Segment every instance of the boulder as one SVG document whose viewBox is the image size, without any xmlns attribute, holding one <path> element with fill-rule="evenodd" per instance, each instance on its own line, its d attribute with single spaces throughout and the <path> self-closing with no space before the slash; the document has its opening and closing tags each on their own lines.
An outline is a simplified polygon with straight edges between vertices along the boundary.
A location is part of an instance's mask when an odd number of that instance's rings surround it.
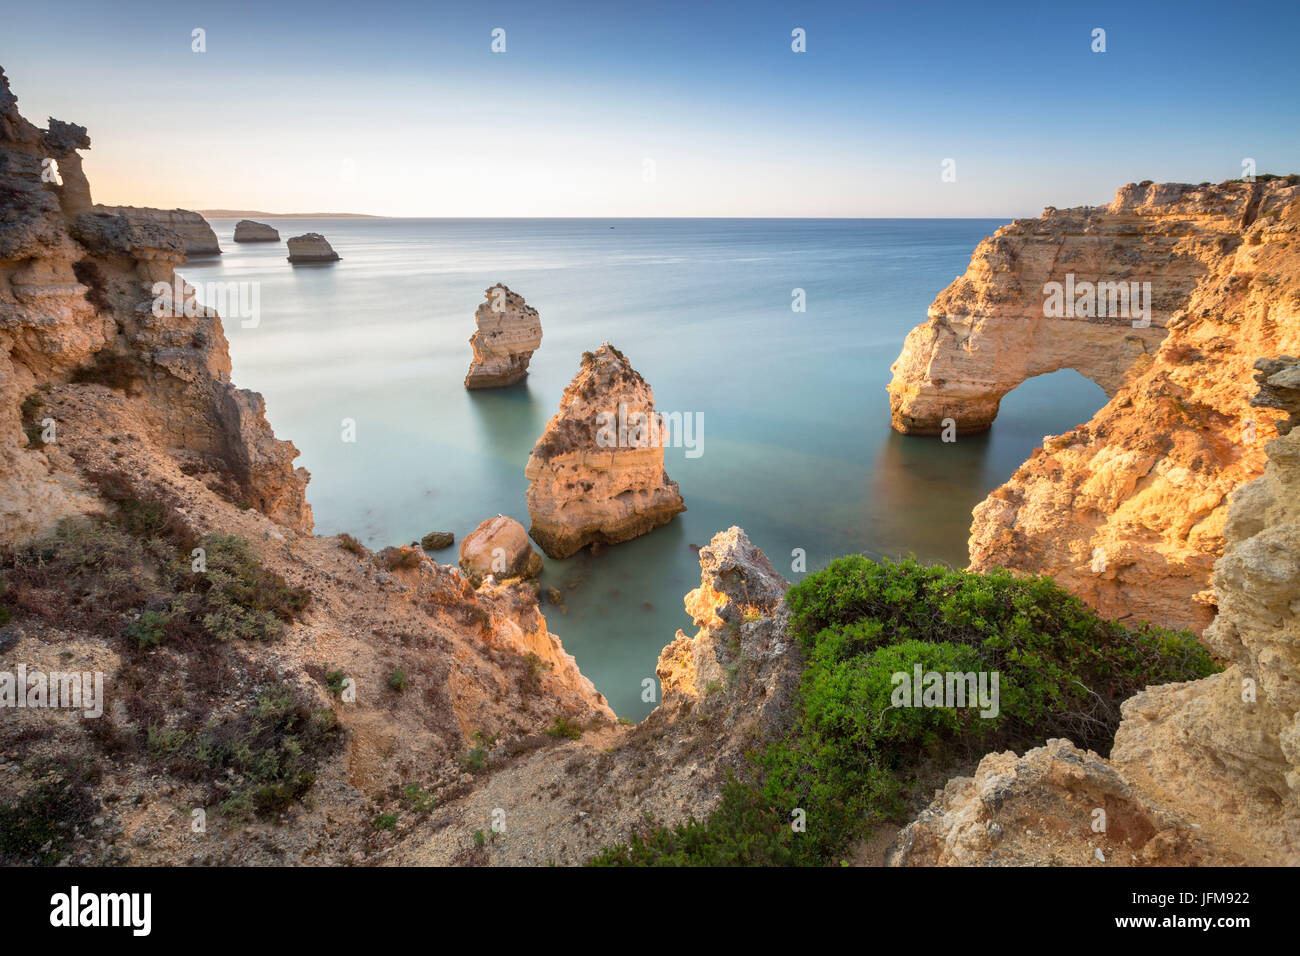
<svg viewBox="0 0 1300 956">
<path fill-rule="evenodd" d="M 489 575 L 498 580 L 521 577 L 536 578 L 543 569 L 542 557 L 533 550 L 523 525 L 509 517 L 498 516 L 484 521 L 462 540 L 459 552 L 459 564 L 476 587 Z"/>
<path fill-rule="evenodd" d="M 420 545 L 426 551 L 431 551 L 442 550 L 453 545 L 455 540 L 453 532 L 435 531 L 427 534 L 421 539 Z"/>
</svg>

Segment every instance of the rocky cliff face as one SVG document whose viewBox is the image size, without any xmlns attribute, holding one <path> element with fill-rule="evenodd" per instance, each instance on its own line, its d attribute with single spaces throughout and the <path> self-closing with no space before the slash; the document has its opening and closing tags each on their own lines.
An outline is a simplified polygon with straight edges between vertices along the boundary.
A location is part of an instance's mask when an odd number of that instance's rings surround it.
<svg viewBox="0 0 1300 956">
<path fill-rule="evenodd" d="M 59 516 L 84 510 L 94 491 L 52 469 L 50 457 L 68 436 L 65 424 L 41 409 L 43 390 L 73 383 L 95 384 L 128 396 L 152 442 L 235 499 L 258 508 L 287 527 L 309 531 L 312 513 L 303 496 L 309 475 L 291 464 L 297 453 L 292 444 L 275 439 L 265 420 L 261 396 L 235 388 L 229 381 L 230 361 L 220 319 L 202 309 L 185 308 L 186 288 L 173 269 L 185 257 L 180 236 L 147 216 L 111 214 L 91 207 L 77 149 L 90 145 L 83 129 L 56 122 L 49 131 L 39 130 L 20 116 L 6 80 L 0 79 L 0 197 L 5 209 L 0 232 L 0 462 L 0 539 L 20 537 L 49 527 Z M 57 156 L 64 185 L 41 181 L 43 159 Z M 158 297 L 155 283 L 182 292 Z"/>
<path fill-rule="evenodd" d="M 525 303 L 523 297 L 499 283 L 485 290 L 486 301 L 477 308 L 475 315 L 477 329 L 469 340 L 473 350 L 473 358 L 465 380 L 466 389 L 492 388 L 516 384 L 527 376 L 529 362 L 534 351 L 539 348 L 542 340 L 542 329 L 537 311 Z"/>
<path fill-rule="evenodd" d="M 1203 639 L 1229 664 L 1223 672 L 1198 681 L 1152 687 L 1126 701 L 1109 762 L 1056 740 L 1019 758 L 1010 753 L 986 756 L 974 777 L 954 779 L 927 810 L 901 833 L 890 859 L 896 865 L 1247 863 L 1300 865 L 1300 588 L 1300 430 L 1300 360 L 1286 359 L 1259 362 L 1260 394 L 1253 405 L 1290 412 L 1268 445 L 1265 474 L 1235 492 L 1225 530 L 1226 551 L 1214 568 L 1214 596 L 1220 612 Z M 1094 828 L 1098 808 L 1105 812 L 1105 830 Z"/>
<path fill-rule="evenodd" d="M 130 221 L 143 224 L 157 224 L 178 234 L 182 240 L 184 254 L 188 258 L 217 255 L 221 254 L 218 240 L 209 223 L 198 213 L 183 209 L 165 210 L 142 207 L 123 206 L 117 207 L 97 206 L 95 210 L 110 215 L 124 217 Z"/>
<path fill-rule="evenodd" d="M 685 508 L 677 484 L 669 479 L 663 467 L 663 450 L 671 438 L 655 410 L 652 390 L 620 351 L 607 344 L 594 353 L 584 353 L 580 371 L 563 393 L 559 411 L 550 421 L 530 456 L 524 473 L 528 479 L 527 504 L 531 519 L 530 534 L 550 557 L 566 558 L 589 544 L 615 544 L 632 539 L 668 522 Z"/>
<path fill-rule="evenodd" d="M 1030 376 L 1072 367 L 1102 386 L 1111 399 L 1090 422 L 1047 440 L 1008 482 L 975 509 L 970 544 L 971 568 L 1005 567 L 1050 575 L 1109 617 L 1142 617 L 1164 624 L 1203 629 L 1215 613 L 1208 590 L 1211 566 L 1220 553 L 1230 491 L 1260 474 L 1276 414 L 1248 407 L 1255 358 L 1300 348 L 1300 186 L 1277 182 L 1212 186 L 1155 185 L 1123 187 L 1109 206 L 1056 211 L 1005 227 L 977 248 L 969 270 L 935 300 L 929 321 L 910 333 L 890 387 L 894 426 L 903 432 L 934 433 L 950 418 L 957 434 L 989 427 L 1003 394 Z M 1076 298 L 1083 282 L 1150 283 L 1150 328 L 1133 328 L 1136 318 L 1084 316 L 1044 318 L 1045 283 L 1066 283 L 1072 273 Z"/>
<path fill-rule="evenodd" d="M 458 568 L 438 566 L 415 547 L 370 552 L 352 538 L 314 538 L 294 446 L 273 437 L 259 395 L 234 388 L 220 316 L 178 304 L 188 289 L 158 297 L 155 282 L 175 288 L 174 266 L 185 256 L 180 235 L 150 219 L 94 210 L 76 150 L 90 146 L 84 129 L 55 121 L 44 131 L 23 120 L 0 72 L 0 665 L 0 670 L 87 671 L 103 674 L 102 716 L 36 707 L 0 723 L 0 806 L 18 806 L 34 794 L 57 793 L 60 846 L 0 847 L 7 862 L 313 864 L 361 862 L 383 851 L 374 823 L 377 805 L 393 805 L 411 820 L 412 807 L 465 795 L 483 770 L 480 747 L 519 752 L 554 742 L 541 731 L 556 720 L 612 728 L 615 715 L 546 626 L 533 588 L 494 583 L 475 589 Z M 57 159 L 63 185 L 41 179 L 45 158 Z M 206 808 L 207 832 L 197 838 L 190 828 L 194 808 Z M 198 541 L 207 551 L 207 570 L 190 565 Z M 54 765 L 82 768 L 66 778 L 47 771 Z"/>
</svg>

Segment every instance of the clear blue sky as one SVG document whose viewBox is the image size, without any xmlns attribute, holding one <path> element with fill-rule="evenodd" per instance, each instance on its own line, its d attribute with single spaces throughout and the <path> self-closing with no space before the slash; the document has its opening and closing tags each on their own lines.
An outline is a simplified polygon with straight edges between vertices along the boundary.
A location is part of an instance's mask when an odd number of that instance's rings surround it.
<svg viewBox="0 0 1300 956">
<path fill-rule="evenodd" d="M 1243 157 L 1255 158 L 1260 172 L 1300 172 L 1300 2 L 1035 3 L 544 3 L 131 2 L 7 3 L 0 55 L 25 115 L 41 124 L 50 115 L 88 126 L 93 144 L 86 163 L 97 201 L 197 208 L 224 207 L 438 216 L 1037 216 L 1043 206 L 1106 202 L 1120 185 L 1137 180 L 1215 181 L 1240 176 Z M 807 53 L 791 52 L 791 30 L 806 30 Z M 506 30 L 506 53 L 491 52 L 491 30 Z M 191 52 L 192 29 L 206 30 L 206 53 Z M 1096 27 L 1106 29 L 1106 53 L 1090 51 Z M 941 182 L 941 162 L 955 159 L 956 182 Z"/>
</svg>

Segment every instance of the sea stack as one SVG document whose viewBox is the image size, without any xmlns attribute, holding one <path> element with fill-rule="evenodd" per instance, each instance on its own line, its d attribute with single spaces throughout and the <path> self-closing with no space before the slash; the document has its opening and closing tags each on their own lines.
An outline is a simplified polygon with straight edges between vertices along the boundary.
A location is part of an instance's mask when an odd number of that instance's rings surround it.
<svg viewBox="0 0 1300 956">
<path fill-rule="evenodd" d="M 584 353 L 578 374 L 563 393 L 559 412 L 551 419 L 529 458 L 524 474 L 530 482 L 526 498 L 531 520 L 530 535 L 551 558 L 564 558 L 591 544 L 620 544 L 668 522 L 677 514 L 686 510 L 676 482 L 669 479 L 663 467 L 663 449 L 670 439 L 666 422 L 655 410 L 652 389 L 617 349 L 607 343 L 594 353 Z"/>
<path fill-rule="evenodd" d="M 280 236 L 277 230 L 266 224 L 246 219 L 238 222 L 234 231 L 233 241 L 237 243 L 254 242 L 280 242 Z"/>
<path fill-rule="evenodd" d="M 473 358 L 465 380 L 466 389 L 494 388 L 516 384 L 526 378 L 531 355 L 541 345 L 542 333 L 538 311 L 526 304 L 523 297 L 499 283 L 485 290 L 486 301 L 479 306 L 475 315 L 477 330 L 469 340 L 473 350 Z"/>
<path fill-rule="evenodd" d="M 166 210 L 143 207 L 121 206 L 95 206 L 93 210 L 123 217 L 135 224 L 146 223 L 157 224 L 173 230 L 182 237 L 186 258 L 191 258 L 203 256 L 220 255 L 222 251 L 215 233 L 209 223 L 197 212 L 181 209 Z"/>
<path fill-rule="evenodd" d="M 310 233 L 290 238 L 287 243 L 289 253 L 288 260 L 292 263 L 334 262 L 341 258 L 332 248 L 323 235 L 316 233 Z"/>
</svg>

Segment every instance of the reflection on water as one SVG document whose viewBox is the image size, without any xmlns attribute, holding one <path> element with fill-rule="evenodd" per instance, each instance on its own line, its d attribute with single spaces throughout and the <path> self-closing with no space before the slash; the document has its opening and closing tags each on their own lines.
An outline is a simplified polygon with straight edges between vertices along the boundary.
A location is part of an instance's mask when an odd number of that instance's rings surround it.
<svg viewBox="0 0 1300 956">
<path fill-rule="evenodd" d="M 502 512 L 528 525 L 523 471 L 529 454 L 586 351 L 611 340 L 653 387 L 660 411 L 704 415 L 703 455 L 688 460 L 682 447 L 666 449 L 664 467 L 681 488 L 688 510 L 667 526 L 601 554 L 546 562 L 542 585 L 565 590 L 564 609 L 545 607 L 549 624 L 618 713 L 640 719 L 655 702 L 642 700 L 642 683 L 678 627 L 694 633 L 681 600 L 700 581 L 696 547 L 733 523 L 742 526 L 788 578 L 793 549 L 804 549 L 810 571 L 845 553 L 900 555 L 964 566 L 971 507 L 1013 471 L 1043 438 L 1087 419 L 1105 401 L 1100 389 L 1070 371 L 1029 381 L 1006 397 L 993 431 L 951 442 L 893 434 L 885 386 L 904 337 L 939 291 L 964 269 L 977 242 L 1003 223 L 979 220 L 617 220 L 498 220 L 279 220 L 281 236 L 320 231 L 344 258 L 317 269 L 290 268 L 283 244 L 234 245 L 232 221 L 216 221 L 225 256 L 183 266 L 187 280 L 259 282 L 262 321 L 252 330 L 227 322 L 236 383 L 264 393 L 275 432 L 294 441 L 313 476 L 308 492 L 320 535 L 348 531 L 373 547 L 416 540 L 431 530 L 451 530 L 460 539 L 484 519 Z M 496 281 L 503 281 L 539 310 L 545 335 L 524 384 L 502 390 L 465 391 L 474 311 Z M 794 288 L 806 290 L 807 312 L 790 311 Z M 356 443 L 341 441 L 341 420 L 356 421 Z"/>
</svg>

